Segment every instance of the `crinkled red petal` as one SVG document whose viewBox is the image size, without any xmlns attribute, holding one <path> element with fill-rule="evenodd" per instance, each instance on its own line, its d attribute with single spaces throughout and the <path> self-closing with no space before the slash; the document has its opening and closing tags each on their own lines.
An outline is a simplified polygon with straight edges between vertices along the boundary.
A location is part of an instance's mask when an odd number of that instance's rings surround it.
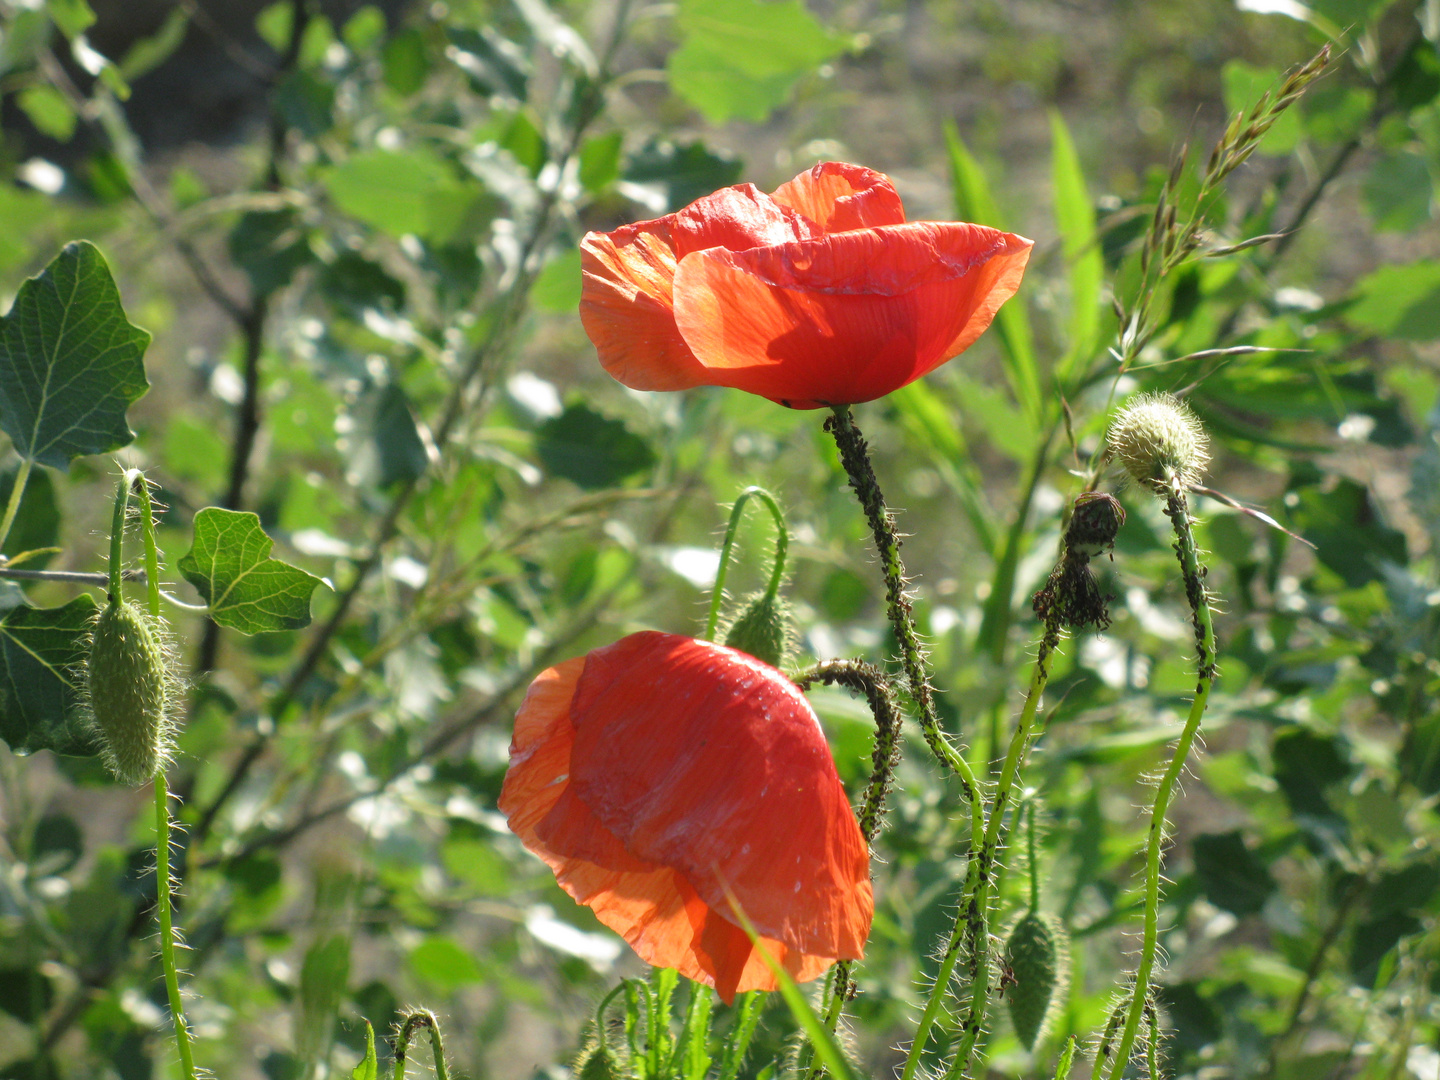
<svg viewBox="0 0 1440 1080">
<path fill-rule="evenodd" d="M 735 252 L 712 249 L 692 253 L 677 264 L 673 294 L 677 327 L 695 357 L 708 371 L 704 381 L 745 390 L 796 408 L 854 404 L 878 398 L 914 380 L 967 348 L 989 325 L 1000 305 L 1017 291 L 1032 245 L 1027 239 L 973 224 L 919 222 L 829 234 L 821 238 Z"/>
</svg>

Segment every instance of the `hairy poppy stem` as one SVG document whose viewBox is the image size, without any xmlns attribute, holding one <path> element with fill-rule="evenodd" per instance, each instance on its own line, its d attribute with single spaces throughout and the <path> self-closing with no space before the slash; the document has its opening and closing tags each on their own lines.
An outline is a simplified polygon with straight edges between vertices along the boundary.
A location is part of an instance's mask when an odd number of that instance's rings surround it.
<svg viewBox="0 0 1440 1080">
<path fill-rule="evenodd" d="M 448 1068 L 441 1031 L 437 1018 L 428 1009 L 419 1009 L 408 1014 L 402 1022 L 395 1044 L 394 1080 L 404 1080 L 407 1056 L 414 1033 L 419 1027 L 427 1027 L 430 1032 L 433 1063 L 438 1080 L 448 1080 Z"/>
<path fill-rule="evenodd" d="M 1060 641 L 1061 629 L 1059 612 L 1050 613 L 1039 646 L 1022 712 L 1011 739 L 994 795 L 978 856 L 971 859 L 965 890 L 966 899 L 962 902 L 945 956 L 937 987 L 947 985 L 963 939 L 968 946 L 971 990 L 968 1011 L 961 1027 L 961 1043 L 946 1075 L 947 1080 L 970 1076 L 974 1054 L 988 1009 L 992 966 L 989 927 L 991 903 L 998 875 L 997 858 L 1003 842 L 1002 829 L 1006 811 L 1026 757 L 1036 735 L 1038 707 L 1049 678 L 1049 659 Z"/>
<path fill-rule="evenodd" d="M 806 691 L 816 682 L 841 686 L 866 698 L 876 722 L 876 739 L 872 757 L 872 770 L 857 818 L 867 846 L 872 844 L 883 823 L 887 798 L 900 757 L 900 715 L 891 694 L 888 680 L 879 668 L 861 661 L 833 660 L 823 662 L 796 678 L 796 684 Z M 826 1029 L 833 1033 L 837 1028 L 845 1002 L 854 996 L 853 961 L 841 961 L 835 967 L 829 990 L 829 1000 L 823 1020 Z M 813 1063 L 807 1074 L 808 1080 L 814 1080 L 824 1069 L 819 1063 Z"/>
<path fill-rule="evenodd" d="M 834 406 L 824 425 L 836 441 L 843 466 L 870 525 L 881 564 L 886 587 L 887 613 L 901 652 L 901 660 L 924 736 L 937 761 L 955 771 L 961 782 L 964 796 L 978 811 L 978 788 L 971 766 L 949 744 L 938 720 L 924 652 L 915 629 L 912 605 L 906 593 L 905 569 L 900 556 L 901 541 L 871 465 L 868 447 L 847 406 Z"/>
<path fill-rule="evenodd" d="M 1198 731 L 1214 681 L 1216 669 L 1215 640 L 1204 567 L 1200 562 L 1181 476 L 1172 470 L 1166 478 L 1166 510 L 1176 534 L 1174 545 L 1192 614 L 1197 651 L 1197 685 L 1190 711 L 1169 764 L 1157 788 L 1148 833 L 1144 882 L 1145 900 L 1142 948 L 1118 1045 L 1104 1075 L 1111 1080 L 1119 1080 L 1129 1060 L 1150 1003 L 1150 981 L 1156 960 L 1161 867 L 1168 807 Z"/>
<path fill-rule="evenodd" d="M 719 563 L 716 574 L 704 639 L 713 641 L 718 621 L 730 559 L 745 504 L 752 497 L 757 497 L 765 504 L 774 519 L 776 531 L 774 562 L 765 595 L 770 598 L 775 598 L 783 579 L 789 542 L 788 529 L 780 506 L 773 494 L 760 486 L 749 486 L 741 492 L 733 505 L 722 544 Z"/>
<path fill-rule="evenodd" d="M 191 1039 L 180 989 L 175 928 L 173 922 L 173 893 L 175 886 L 170 864 L 172 825 L 169 804 L 168 777 L 162 762 L 153 780 L 156 838 L 156 882 L 161 964 L 167 996 L 174 1024 L 174 1034 L 183 1078 L 193 1080 L 197 1075 Z M 160 620 L 160 603 L 158 553 L 148 481 L 139 469 L 128 469 L 117 487 L 111 542 L 109 574 L 110 602 L 119 603 L 125 521 L 132 492 L 138 496 L 141 530 L 147 580 L 147 609 L 152 619 Z"/>
</svg>

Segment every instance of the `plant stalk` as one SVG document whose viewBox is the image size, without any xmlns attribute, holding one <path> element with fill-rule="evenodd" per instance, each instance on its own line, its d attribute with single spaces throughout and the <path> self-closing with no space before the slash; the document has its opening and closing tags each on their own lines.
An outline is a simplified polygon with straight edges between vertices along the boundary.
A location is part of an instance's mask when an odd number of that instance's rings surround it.
<svg viewBox="0 0 1440 1080">
<path fill-rule="evenodd" d="M 22 457 L 3 516 L 0 520 L 0 549 L 4 545 L 17 514 L 33 464 L 30 458 Z"/>
<path fill-rule="evenodd" d="M 1120 1080 L 1135 1044 L 1149 1001 L 1150 980 L 1155 966 L 1158 943 L 1158 922 L 1162 857 L 1165 840 L 1165 823 L 1170 803 L 1201 723 L 1215 676 L 1215 642 L 1212 618 L 1204 579 L 1207 574 L 1199 559 L 1185 495 L 1178 478 L 1172 474 L 1169 478 L 1165 513 L 1171 520 L 1176 536 L 1174 546 L 1182 573 L 1196 637 L 1198 674 L 1195 696 L 1174 753 L 1156 791 L 1147 840 L 1144 886 L 1144 916 L 1142 948 L 1123 1029 L 1107 1074 L 1108 1080 Z"/>
</svg>

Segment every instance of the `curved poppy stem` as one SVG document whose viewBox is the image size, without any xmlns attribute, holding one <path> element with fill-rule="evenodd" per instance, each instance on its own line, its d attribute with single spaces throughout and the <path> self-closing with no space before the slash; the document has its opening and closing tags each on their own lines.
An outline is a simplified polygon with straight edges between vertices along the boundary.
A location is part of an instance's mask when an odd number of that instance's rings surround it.
<svg viewBox="0 0 1440 1080">
<path fill-rule="evenodd" d="M 1205 584 L 1206 570 L 1200 562 L 1185 494 L 1178 476 L 1168 475 L 1165 515 L 1170 518 L 1176 537 L 1174 544 L 1192 614 L 1197 651 L 1197 685 L 1191 708 L 1170 762 L 1156 790 L 1148 833 L 1144 882 L 1145 902 L 1142 947 L 1118 1045 L 1105 1074 L 1111 1080 L 1119 1080 L 1128 1062 L 1150 1003 L 1150 982 L 1158 949 L 1158 912 L 1166 817 L 1171 799 L 1201 723 L 1216 673 L 1216 647 L 1208 593 Z"/>
<path fill-rule="evenodd" d="M 847 406 L 834 406 L 824 425 L 836 441 L 844 469 L 869 522 L 880 559 L 886 588 L 887 612 L 901 652 L 901 660 L 926 742 L 940 763 L 954 771 L 960 779 L 964 797 L 972 804 L 972 813 L 979 814 L 978 786 L 968 762 L 949 745 L 937 717 L 925 654 L 915 629 L 913 611 L 906 589 L 905 569 L 900 556 L 901 541 L 871 465 L 868 447 Z"/>
<path fill-rule="evenodd" d="M 876 738 L 872 758 L 872 770 L 857 817 L 866 845 L 871 845 L 883 824 L 887 798 L 900 757 L 900 716 L 884 672 L 874 665 L 854 660 L 823 661 L 794 680 L 805 691 L 817 682 L 827 685 L 839 685 L 866 698 L 876 722 Z M 836 1030 L 846 1001 L 854 996 L 853 961 L 837 962 L 829 988 L 827 1005 L 823 1020 L 826 1029 L 832 1033 Z M 813 1080 L 823 1072 L 823 1066 L 814 1062 L 806 1073 L 808 1080 Z"/>
<path fill-rule="evenodd" d="M 770 511 L 776 527 L 774 564 L 765 596 L 773 599 L 777 594 L 783 578 L 789 542 L 789 536 L 783 513 L 774 495 L 762 487 L 750 485 L 738 495 L 732 509 L 722 545 L 711 601 L 704 640 L 713 640 L 718 622 L 730 558 L 745 504 L 752 497 L 758 497 Z"/>
<path fill-rule="evenodd" d="M 429 1029 L 431 1038 L 432 1059 L 438 1080 L 448 1080 L 448 1068 L 441 1030 L 437 1019 L 429 1009 L 418 1009 L 408 1014 L 403 1020 L 395 1045 L 394 1080 L 404 1080 L 407 1056 L 414 1033 L 418 1028 L 425 1027 Z"/>
</svg>

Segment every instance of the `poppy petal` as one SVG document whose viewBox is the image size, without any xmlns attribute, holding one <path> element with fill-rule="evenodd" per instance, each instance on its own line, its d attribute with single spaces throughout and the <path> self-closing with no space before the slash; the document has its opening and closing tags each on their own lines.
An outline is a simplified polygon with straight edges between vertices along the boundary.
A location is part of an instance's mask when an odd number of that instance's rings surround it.
<svg viewBox="0 0 1440 1080">
<path fill-rule="evenodd" d="M 689 638 L 650 632 L 637 634 L 590 654 L 570 708 L 576 731 L 570 783 L 579 798 L 634 856 L 680 870 L 711 909 L 729 911 L 728 889 L 760 933 L 817 956 L 859 958 L 873 912 L 867 850 L 815 715 L 797 688 L 775 670 L 740 652 Z"/>
<path fill-rule="evenodd" d="M 518 837 L 551 867 L 560 886 L 625 938 L 643 959 L 714 987 L 728 1003 L 740 991 L 777 988 L 773 974 L 732 916 L 731 895 L 760 928 L 760 943 L 798 982 L 815 978 L 840 958 L 859 958 L 872 913 L 867 852 L 812 712 L 792 684 L 766 665 L 734 650 L 670 635 L 643 633 L 549 669 L 534 681 L 517 716 L 511 760 L 498 804 Z M 711 773 L 730 774 L 737 796 L 727 799 L 714 789 L 693 793 L 702 759 Z M 702 751 L 670 762 L 634 739 L 659 740 Z M 613 818 L 627 806 L 638 814 L 631 828 Z M 779 781 L 775 792 L 753 786 L 757 777 Z M 773 767 L 747 762 L 757 753 L 773 757 Z M 657 792 L 649 801 L 636 790 L 648 785 Z M 837 926 L 817 929 L 815 921 L 834 920 Z M 839 889 L 844 898 L 811 895 Z"/>
<path fill-rule="evenodd" d="M 583 327 L 596 346 L 602 366 L 622 384 L 641 390 L 678 390 L 708 383 L 707 372 L 695 359 L 674 325 L 672 283 L 678 260 L 695 251 L 718 247 L 736 250 L 818 236 L 821 230 L 794 210 L 781 205 L 749 184 L 720 190 L 671 215 L 626 226 L 609 233 L 590 232 L 581 240 L 582 292 L 579 311 Z"/>
<path fill-rule="evenodd" d="M 838 162 L 822 162 L 776 189 L 771 196 L 775 202 L 794 209 L 812 220 L 826 232 L 836 232 L 905 222 L 903 205 L 888 176 L 861 166 Z"/>
<path fill-rule="evenodd" d="M 677 327 L 696 359 L 709 370 L 705 381 L 746 390 L 798 409 L 857 403 L 876 399 L 916 379 L 968 347 L 988 327 L 1000 305 L 1017 290 L 1033 243 L 1027 239 L 973 224 L 921 222 L 831 234 L 819 239 L 737 251 L 710 249 L 690 254 L 677 265 L 673 292 Z"/>
</svg>

